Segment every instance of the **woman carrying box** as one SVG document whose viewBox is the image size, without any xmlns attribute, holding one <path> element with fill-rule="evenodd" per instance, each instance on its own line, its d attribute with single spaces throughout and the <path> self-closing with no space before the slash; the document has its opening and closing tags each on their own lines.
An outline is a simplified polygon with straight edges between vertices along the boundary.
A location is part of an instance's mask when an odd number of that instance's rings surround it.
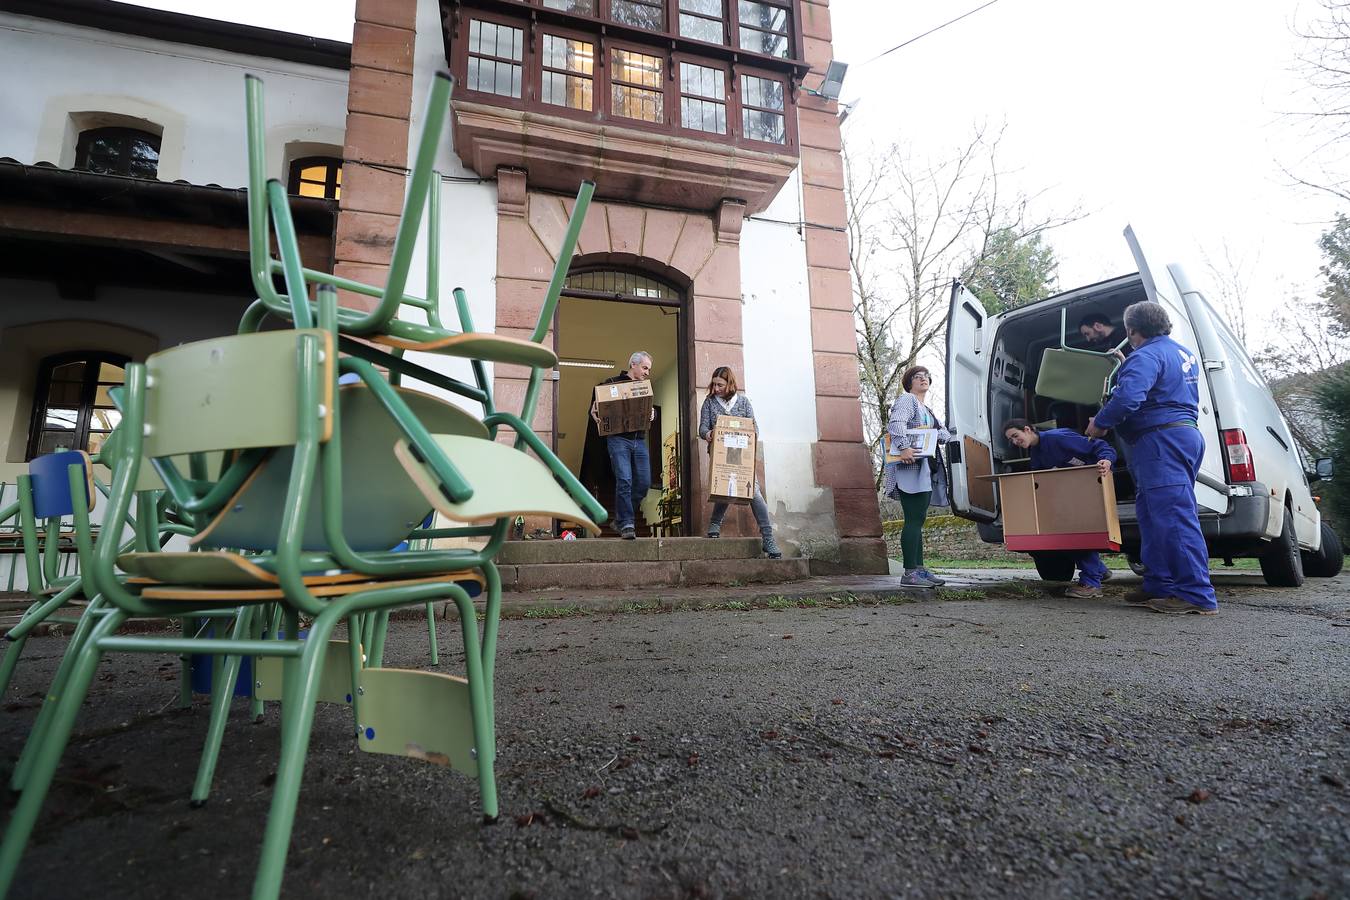
<svg viewBox="0 0 1350 900">
<path fill-rule="evenodd" d="M 935 483 L 945 488 L 945 471 L 937 454 L 933 456 L 934 464 L 930 465 L 929 458 L 916 452 L 923 442 L 919 430 L 935 429 L 937 443 L 944 443 L 952 437 L 924 402 L 932 382 L 929 370 L 922 366 L 912 366 L 902 374 L 901 381 L 905 392 L 894 401 L 890 411 L 887 429 L 891 449 L 883 469 L 883 491 L 886 497 L 900 501 L 904 515 L 901 543 L 904 569 L 902 584 L 925 587 L 942 585 L 946 582 L 924 568 L 922 534 Z"/>
<path fill-rule="evenodd" d="M 708 388 L 708 394 L 701 407 L 699 429 L 699 436 L 708 442 L 708 450 L 711 455 L 713 432 L 718 416 L 731 416 L 756 419 L 749 398 L 739 391 L 734 374 L 729 367 L 721 366 L 714 369 Z M 770 559 L 778 559 L 783 556 L 776 542 L 766 504 L 756 480 L 750 506 L 762 535 L 762 549 Z M 707 538 L 718 538 L 728 506 L 725 502 L 714 503 L 707 531 Z M 754 429 L 757 436 L 759 432 L 757 421 Z"/>
</svg>

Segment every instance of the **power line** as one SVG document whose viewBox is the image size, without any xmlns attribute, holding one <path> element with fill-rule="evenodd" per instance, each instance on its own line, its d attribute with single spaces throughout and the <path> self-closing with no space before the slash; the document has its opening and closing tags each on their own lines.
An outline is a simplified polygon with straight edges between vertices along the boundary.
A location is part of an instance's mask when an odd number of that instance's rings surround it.
<svg viewBox="0 0 1350 900">
<path fill-rule="evenodd" d="M 987 0 L 989 1 L 955 18 L 941 24 L 896 46 L 891 48 L 861 64 L 866 65 L 938 31 L 995 4 L 999 0 Z"/>
</svg>

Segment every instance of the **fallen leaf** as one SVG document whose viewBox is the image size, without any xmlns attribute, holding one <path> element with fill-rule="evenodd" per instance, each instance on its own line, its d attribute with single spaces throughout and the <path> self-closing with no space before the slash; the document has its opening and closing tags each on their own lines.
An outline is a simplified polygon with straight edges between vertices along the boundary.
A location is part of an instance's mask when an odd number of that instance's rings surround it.
<svg viewBox="0 0 1350 900">
<path fill-rule="evenodd" d="M 697 766 L 699 762 L 699 756 L 696 752 L 688 756 L 687 761 L 687 766 L 692 767 Z"/>
<path fill-rule="evenodd" d="M 600 795 L 602 792 L 601 788 L 597 786 L 590 786 L 583 791 L 582 798 L 587 800 L 592 799 Z"/>
<path fill-rule="evenodd" d="M 777 731 L 771 730 L 768 730 L 760 732 L 760 737 L 764 740 L 770 741 L 778 739 L 779 735 Z"/>
<path fill-rule="evenodd" d="M 1199 804 L 1205 802 L 1211 798 L 1211 794 L 1208 790 L 1202 789 L 1196 789 L 1185 799 L 1192 804 Z"/>
</svg>

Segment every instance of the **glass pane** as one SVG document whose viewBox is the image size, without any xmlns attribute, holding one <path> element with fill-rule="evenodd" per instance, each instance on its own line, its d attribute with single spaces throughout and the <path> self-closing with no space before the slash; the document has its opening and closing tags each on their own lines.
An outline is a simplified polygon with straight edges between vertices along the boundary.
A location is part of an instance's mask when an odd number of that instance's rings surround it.
<svg viewBox="0 0 1350 900">
<path fill-rule="evenodd" d="M 687 63 L 681 63 L 681 92 L 718 100 L 725 100 L 725 84 L 724 73 L 719 69 Z"/>
<path fill-rule="evenodd" d="M 84 386 L 82 382 L 59 382 L 53 381 L 50 385 L 47 397 L 47 405 L 54 406 L 74 407 L 79 405 L 82 401 Z"/>
<path fill-rule="evenodd" d="M 663 3 L 659 2 L 653 4 L 639 0 L 611 0 L 611 17 L 617 22 L 651 30 L 664 30 L 663 25 L 664 14 Z"/>
<path fill-rule="evenodd" d="M 72 432 L 50 432 L 44 431 L 40 436 L 37 449 L 37 455 L 43 455 L 65 449 L 71 449 L 74 442 L 74 436 Z"/>
<path fill-rule="evenodd" d="M 516 98 L 520 97 L 521 66 L 473 57 L 468 60 L 468 73 L 469 89 Z"/>
<path fill-rule="evenodd" d="M 99 368 L 98 381 L 107 384 L 120 384 L 124 382 L 125 378 L 125 373 L 122 366 L 105 362 L 101 362 Z"/>
<path fill-rule="evenodd" d="M 748 75 L 742 75 L 742 87 L 743 103 L 748 106 L 761 107 L 780 110 L 784 109 L 784 90 L 783 83 L 770 79 L 766 79 Z"/>
<path fill-rule="evenodd" d="M 583 41 L 573 40 L 545 34 L 543 44 L 543 65 L 547 68 L 565 70 L 585 75 L 592 75 L 594 60 L 594 49 L 592 44 Z"/>
<path fill-rule="evenodd" d="M 763 30 L 782 32 L 787 32 L 787 12 L 784 8 L 753 0 L 739 0 L 738 5 L 739 20 L 742 26 L 748 26 Z"/>
<path fill-rule="evenodd" d="M 342 181 L 342 169 L 340 165 L 337 165 L 335 173 L 335 183 L 340 185 Z"/>
<path fill-rule="evenodd" d="M 787 34 L 778 34 L 741 27 L 740 32 L 740 47 L 750 52 L 785 58 L 789 57 L 789 40 Z"/>
<path fill-rule="evenodd" d="M 723 39 L 723 29 L 722 22 L 695 16 L 681 14 L 680 19 L 680 33 L 683 37 L 713 43 L 721 43 Z"/>
<path fill-rule="evenodd" d="M 542 88 L 542 99 L 545 103 L 588 111 L 593 109 L 592 81 L 587 78 L 547 71 L 543 73 Z"/>
<path fill-rule="evenodd" d="M 302 179 L 320 182 L 326 182 L 328 171 L 328 166 L 320 164 L 302 169 L 300 175 Z"/>
<path fill-rule="evenodd" d="M 134 177 L 151 178 L 156 176 L 159 156 L 159 148 L 145 139 L 137 138 L 132 140 L 129 152 L 129 169 L 128 174 Z"/>
<path fill-rule="evenodd" d="M 594 4 L 595 0 L 543 0 L 543 7 L 587 15 L 595 15 Z"/>
<path fill-rule="evenodd" d="M 96 432 L 90 431 L 86 445 L 86 451 L 91 454 L 95 454 L 99 452 L 109 436 L 109 433 L 103 432 Z"/>
<path fill-rule="evenodd" d="M 468 48 L 470 53 L 482 53 L 481 43 L 483 23 L 477 20 L 471 20 L 469 32 L 469 43 Z"/>
<path fill-rule="evenodd" d="M 657 89 L 661 88 L 662 62 L 661 58 L 621 49 L 613 49 L 612 54 L 612 80 L 619 81 Z"/>
<path fill-rule="evenodd" d="M 73 431 L 76 426 L 79 412 L 77 408 L 67 408 L 49 407 L 46 412 L 43 428 L 47 430 L 66 430 Z"/>
<path fill-rule="evenodd" d="M 613 87 L 613 113 L 616 115 L 650 122 L 659 123 L 663 121 L 663 99 L 661 93 L 626 87 L 615 83 Z"/>
<path fill-rule="evenodd" d="M 325 189 L 324 185 L 301 181 L 298 186 L 298 195 L 309 197 L 319 197 L 321 198 L 325 196 Z"/>
<path fill-rule="evenodd" d="M 725 108 L 723 104 L 687 97 L 681 99 L 681 122 L 683 127 L 711 133 L 725 134 L 726 129 Z"/>
<path fill-rule="evenodd" d="M 718 18 L 723 16 L 722 0 L 679 0 L 679 9 L 697 13 Z"/>
<path fill-rule="evenodd" d="M 113 409 L 93 409 L 91 413 L 89 426 L 91 430 L 111 431 L 120 424 L 122 417 L 120 411 Z"/>
<path fill-rule="evenodd" d="M 82 381 L 85 373 L 85 362 L 79 361 L 65 364 L 55 367 L 52 371 L 52 379 L 64 381 Z"/>
<path fill-rule="evenodd" d="M 749 139 L 782 144 L 786 142 L 785 120 L 782 115 L 758 110 L 744 109 L 743 114 L 744 136 Z"/>
<path fill-rule="evenodd" d="M 112 407 L 113 405 L 109 392 L 117 386 L 103 385 L 99 385 L 96 390 L 95 405 L 101 407 Z"/>
</svg>

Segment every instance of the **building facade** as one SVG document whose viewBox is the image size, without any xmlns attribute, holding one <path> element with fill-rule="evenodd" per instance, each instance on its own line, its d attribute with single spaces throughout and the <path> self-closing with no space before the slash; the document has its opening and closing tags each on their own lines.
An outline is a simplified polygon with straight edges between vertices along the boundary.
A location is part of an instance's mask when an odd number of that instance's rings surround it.
<svg viewBox="0 0 1350 900">
<path fill-rule="evenodd" d="M 0 354 L 0 429 L 10 422 L 4 465 L 13 471 L 73 420 L 75 441 L 95 441 L 108 416 L 98 402 L 118 363 L 175 343 L 230 331 L 250 296 L 243 252 L 243 73 L 259 73 L 266 84 L 269 166 L 289 179 L 311 266 L 380 283 L 404 197 L 405 173 L 433 74 L 447 68 L 455 77 L 450 126 L 440 150 L 443 288 L 465 287 L 478 329 L 523 335 L 534 325 L 578 183 L 588 177 L 598 186 L 549 337 L 562 360 L 533 424 L 606 504 L 607 467 L 587 426 L 590 390 L 640 349 L 652 353 L 659 418 L 652 435 L 654 488 L 643 510 L 647 525 L 699 535 L 706 520 L 706 451 L 695 430 L 712 368 L 731 365 L 754 404 L 761 432 L 763 488 L 779 531 L 809 547 L 816 571 L 885 572 L 886 562 L 868 453 L 862 439 L 837 105 L 814 94 L 831 54 L 828 2 L 816 0 L 358 0 L 351 46 L 89 0 L 0 3 L 0 71 L 41 87 L 3 111 L 0 178 L 27 185 L 24 205 L 0 196 L 0 285 L 8 296 L 0 349 L 22 343 L 23 355 Z M 491 375 L 500 407 L 519 407 L 525 373 L 499 365 Z M 423 362 L 469 377 L 467 364 L 430 357 Z M 81 278 L 66 278 L 62 260 L 77 260 Z M 744 512 L 729 525 L 751 532 Z"/>
</svg>

